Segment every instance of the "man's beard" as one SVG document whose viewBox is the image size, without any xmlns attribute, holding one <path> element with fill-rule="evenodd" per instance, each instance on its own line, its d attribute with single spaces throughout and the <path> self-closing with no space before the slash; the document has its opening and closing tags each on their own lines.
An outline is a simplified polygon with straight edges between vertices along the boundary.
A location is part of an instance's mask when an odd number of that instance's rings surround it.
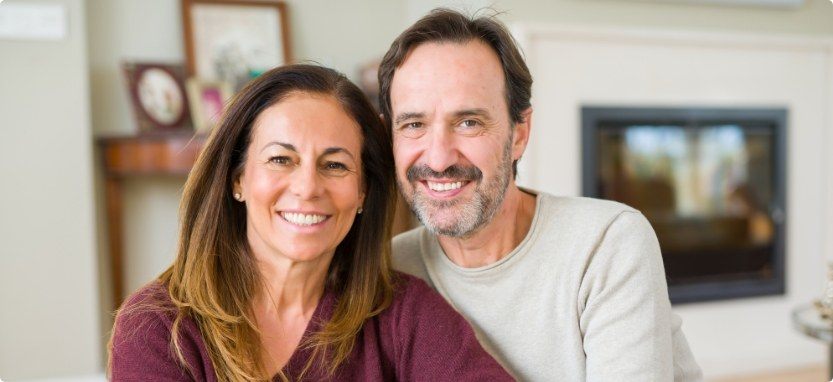
<svg viewBox="0 0 833 382">
<path fill-rule="evenodd" d="M 500 209 L 512 174 L 511 150 L 512 138 L 511 134 L 504 147 L 497 171 L 493 178 L 484 181 L 482 171 L 474 166 L 451 166 L 441 172 L 435 172 L 426 165 L 413 166 L 407 169 L 406 176 L 411 188 L 409 195 L 397 176 L 399 189 L 414 213 L 432 234 L 461 238 L 469 237 L 492 220 Z M 436 201 L 419 189 L 417 183 L 421 180 L 442 178 L 476 182 L 473 198 L 469 200 L 460 200 Z"/>
</svg>

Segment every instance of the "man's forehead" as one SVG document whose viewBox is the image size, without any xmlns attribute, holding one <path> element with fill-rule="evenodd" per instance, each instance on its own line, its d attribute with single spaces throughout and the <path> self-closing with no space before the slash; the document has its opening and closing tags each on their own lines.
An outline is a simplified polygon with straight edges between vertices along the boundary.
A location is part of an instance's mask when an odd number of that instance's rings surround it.
<svg viewBox="0 0 833 382">
<path fill-rule="evenodd" d="M 504 96 L 504 74 L 498 57 L 488 45 L 476 40 L 464 43 L 449 42 L 441 43 L 424 43 L 413 49 L 394 73 L 391 85 L 391 101 L 395 109 L 399 106 L 414 107 L 428 103 L 441 102 L 445 104 L 453 104 L 455 109 L 484 107 L 483 102 L 493 103 L 502 101 Z"/>
<path fill-rule="evenodd" d="M 489 46 L 478 40 L 473 40 L 466 42 L 429 42 L 421 44 L 412 49 L 405 57 L 403 61 L 395 70 L 392 85 L 396 84 L 397 80 L 413 80 L 433 76 L 440 76 L 449 81 L 461 81 L 483 77 L 493 78 L 498 75 L 498 81 L 503 82 L 503 72 L 499 57 Z M 453 77 L 448 77 L 447 74 L 457 74 Z"/>
</svg>

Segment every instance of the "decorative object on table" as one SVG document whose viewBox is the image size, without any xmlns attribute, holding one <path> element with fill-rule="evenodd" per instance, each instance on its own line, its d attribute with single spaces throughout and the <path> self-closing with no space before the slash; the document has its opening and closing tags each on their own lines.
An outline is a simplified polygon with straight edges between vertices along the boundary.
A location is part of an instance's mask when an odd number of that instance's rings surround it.
<svg viewBox="0 0 833 382">
<path fill-rule="evenodd" d="M 829 321 L 833 321 L 833 263 L 828 263 L 827 278 L 824 293 L 821 299 L 814 301 L 814 305 L 819 312 L 822 318 Z"/>
<path fill-rule="evenodd" d="M 127 83 L 135 115 L 140 133 L 150 133 L 186 129 L 190 127 L 190 115 L 184 85 L 184 69 L 183 65 L 137 62 L 124 62 L 122 66 Z"/>
<path fill-rule="evenodd" d="M 286 7 L 283 1 L 271 0 L 249 1 L 221 0 L 182 0 L 182 11 L 187 64 L 189 74 L 204 80 L 223 81 L 230 83 L 234 91 L 238 90 L 252 78 L 274 67 L 282 65 L 291 61 Z"/>
<path fill-rule="evenodd" d="M 187 90 L 194 127 L 196 131 L 206 133 L 212 129 L 218 122 L 224 110 L 226 103 L 231 97 L 233 92 L 230 83 L 219 81 L 205 81 L 192 77 L 187 82 Z"/>
</svg>

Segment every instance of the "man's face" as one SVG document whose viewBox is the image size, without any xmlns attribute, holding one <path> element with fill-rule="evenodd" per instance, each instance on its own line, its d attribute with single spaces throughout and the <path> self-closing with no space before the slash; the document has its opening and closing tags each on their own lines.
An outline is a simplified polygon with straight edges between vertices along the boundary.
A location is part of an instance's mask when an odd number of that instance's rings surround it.
<svg viewBox="0 0 833 382">
<path fill-rule="evenodd" d="M 390 91 L 393 140 L 398 185 L 403 196 L 426 227 L 435 234 L 456 237 L 467 237 L 489 222 L 501 207 L 507 187 L 512 180 L 512 161 L 521 156 L 523 145 L 513 144 L 513 134 L 505 96 L 504 74 L 498 57 L 491 48 L 479 41 L 464 43 L 425 43 L 415 48 L 395 72 Z"/>
</svg>

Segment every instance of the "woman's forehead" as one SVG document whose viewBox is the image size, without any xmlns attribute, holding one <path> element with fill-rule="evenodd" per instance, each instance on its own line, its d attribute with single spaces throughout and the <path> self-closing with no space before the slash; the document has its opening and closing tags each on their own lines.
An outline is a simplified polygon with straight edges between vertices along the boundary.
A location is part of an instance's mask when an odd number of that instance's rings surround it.
<svg viewBox="0 0 833 382">
<path fill-rule="evenodd" d="M 361 128 L 354 119 L 334 97 L 327 95 L 300 93 L 291 95 L 267 108 L 256 118 L 252 132 L 252 145 L 257 146 L 262 146 L 274 141 L 289 143 L 299 150 L 303 148 L 310 149 L 317 149 L 329 147 L 343 147 L 347 149 L 356 151 L 361 149 L 362 133 Z"/>
</svg>

